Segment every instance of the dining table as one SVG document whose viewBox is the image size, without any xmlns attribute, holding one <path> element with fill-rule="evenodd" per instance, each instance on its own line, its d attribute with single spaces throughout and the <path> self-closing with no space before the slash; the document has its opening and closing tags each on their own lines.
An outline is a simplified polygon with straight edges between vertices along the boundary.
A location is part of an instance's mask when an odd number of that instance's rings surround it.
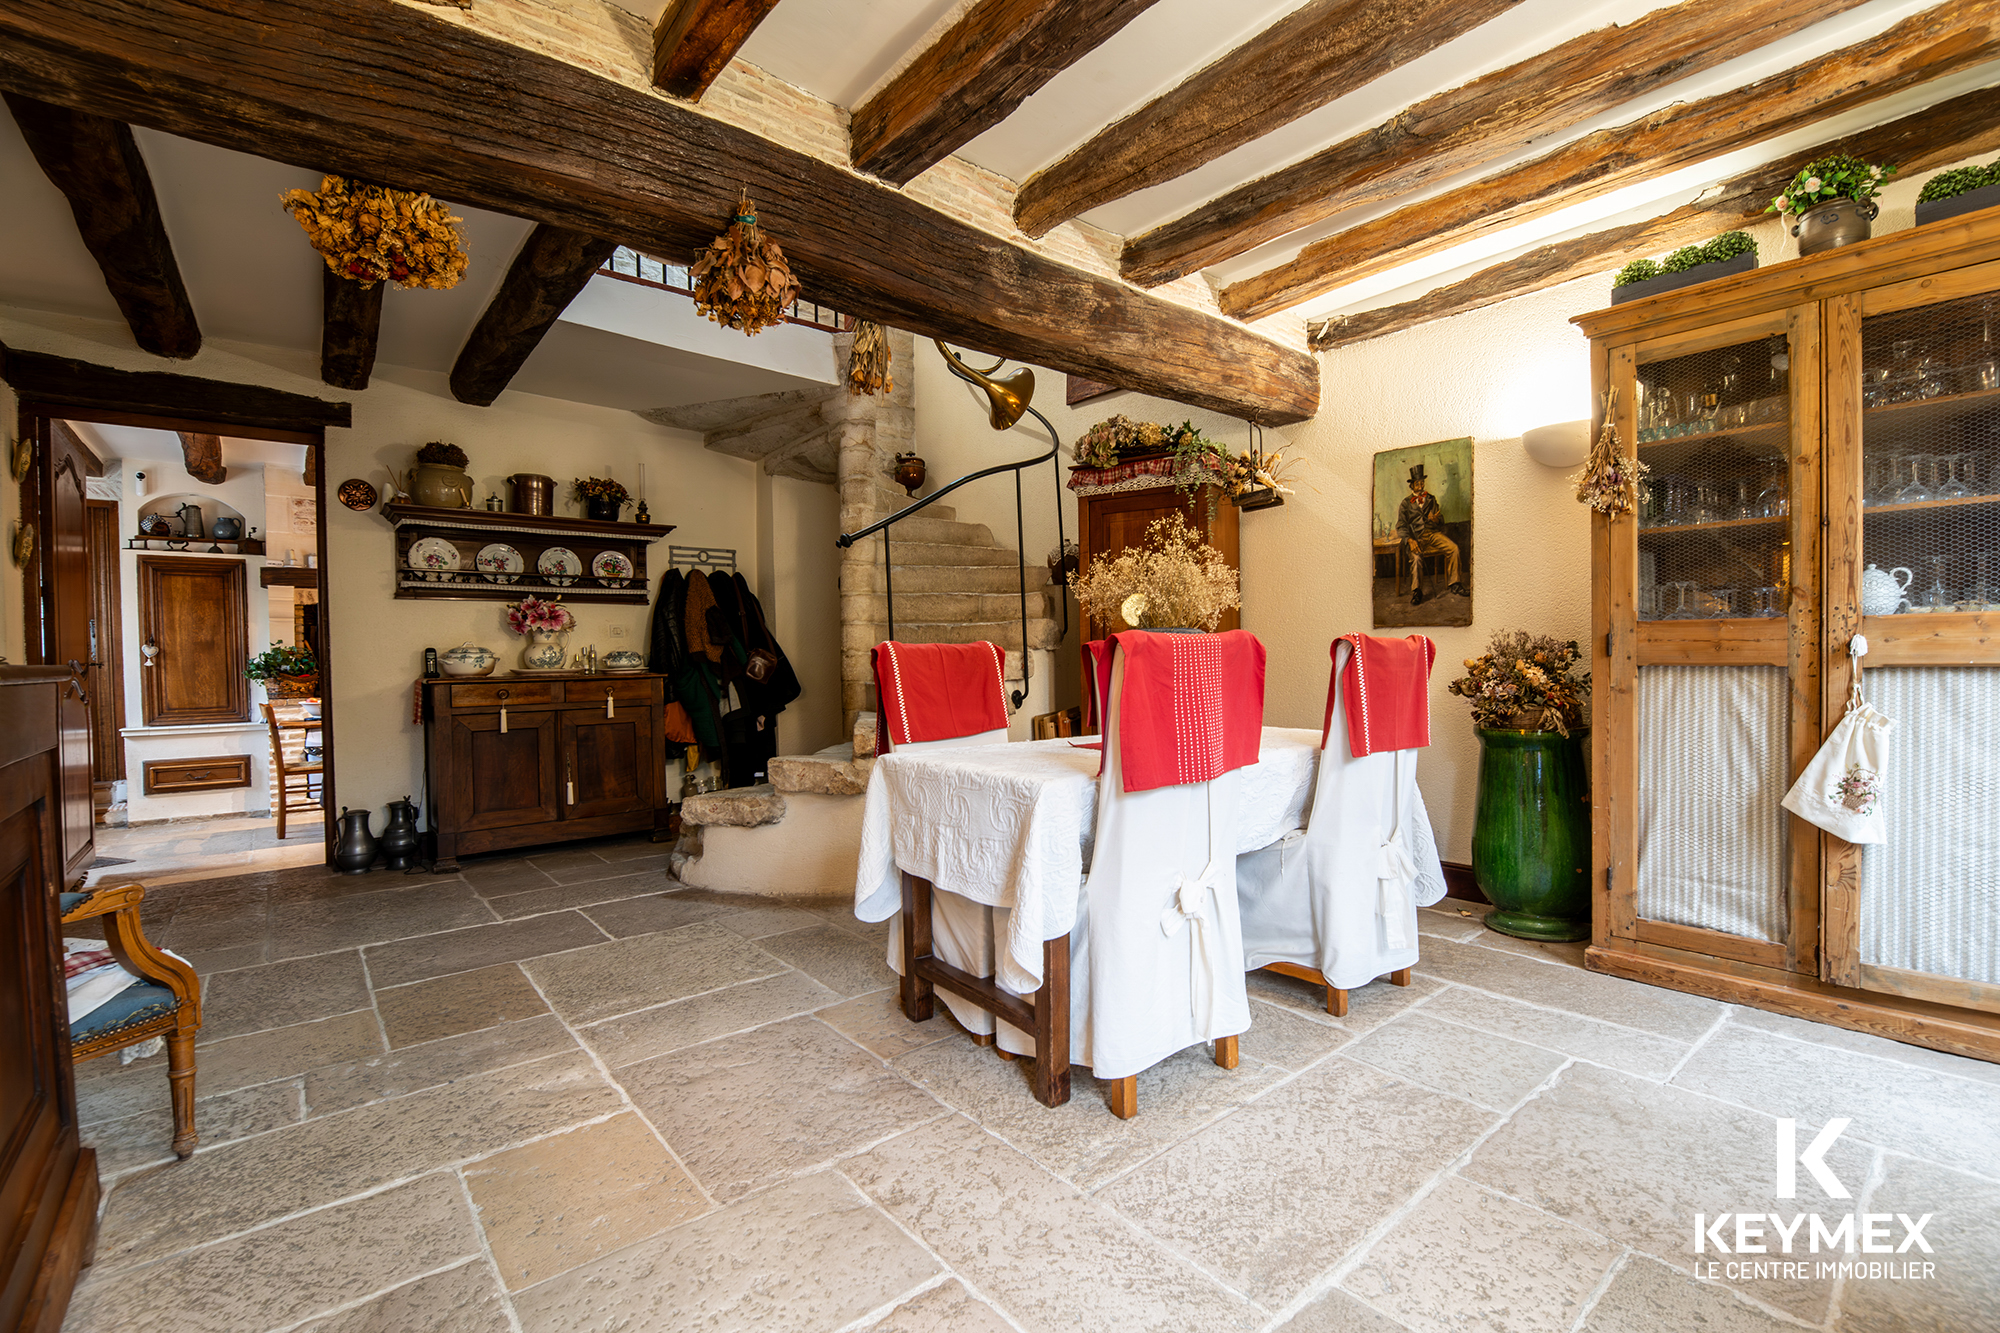
<svg viewBox="0 0 2000 1333">
<path fill-rule="evenodd" d="M 1067 936 L 1077 920 L 1090 862 L 1100 753 L 1094 741 L 1058 739 L 885 754 L 874 763 L 867 790 L 856 887 L 856 917 L 867 922 L 885 921 L 903 909 L 905 874 L 983 905 L 1008 909 L 1003 939 L 996 930 L 995 981 L 1017 995 L 1032 995 L 1044 984 L 1045 943 Z M 1304 826 L 1315 782 L 1322 732 L 1318 729 L 1264 727 L 1256 764 L 1237 770 L 1236 854 L 1264 848 Z"/>
</svg>

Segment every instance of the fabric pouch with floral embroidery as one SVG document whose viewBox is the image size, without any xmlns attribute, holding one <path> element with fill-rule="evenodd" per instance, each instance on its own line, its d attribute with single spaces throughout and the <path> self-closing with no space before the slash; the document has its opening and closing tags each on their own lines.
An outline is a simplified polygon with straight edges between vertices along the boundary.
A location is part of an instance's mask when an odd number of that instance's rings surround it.
<svg viewBox="0 0 2000 1333">
<path fill-rule="evenodd" d="M 1857 696 L 1782 801 L 1784 807 L 1811 823 L 1855 844 L 1879 844 L 1887 842 L 1886 821 L 1883 805 L 1888 736 L 1895 724 Z"/>
</svg>

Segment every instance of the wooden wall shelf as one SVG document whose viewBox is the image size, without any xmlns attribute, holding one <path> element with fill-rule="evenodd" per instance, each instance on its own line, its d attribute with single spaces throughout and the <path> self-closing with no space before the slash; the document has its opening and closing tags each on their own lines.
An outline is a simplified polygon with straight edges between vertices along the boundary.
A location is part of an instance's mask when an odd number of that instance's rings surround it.
<svg viewBox="0 0 2000 1333">
<path fill-rule="evenodd" d="M 266 588 L 277 586 L 304 588 L 317 588 L 319 569 L 301 566 L 265 565 L 260 572 L 260 586 Z"/>
<path fill-rule="evenodd" d="M 645 605 L 648 601 L 647 548 L 673 531 L 674 525 L 615 522 L 470 509 L 440 509 L 392 502 L 380 511 L 395 530 L 394 557 L 398 599 L 517 600 L 529 595 L 579 602 Z M 462 568 L 447 572 L 416 571 L 407 564 L 412 544 L 428 537 L 442 538 L 458 549 Z M 524 571 L 517 575 L 478 571 L 474 564 L 479 550 L 496 542 L 513 547 L 523 559 Z M 577 557 L 582 572 L 565 582 L 536 573 L 541 554 L 553 548 L 566 548 Z M 589 571 L 598 555 L 608 551 L 623 556 L 632 565 L 631 577 L 615 582 L 599 579 Z"/>
</svg>

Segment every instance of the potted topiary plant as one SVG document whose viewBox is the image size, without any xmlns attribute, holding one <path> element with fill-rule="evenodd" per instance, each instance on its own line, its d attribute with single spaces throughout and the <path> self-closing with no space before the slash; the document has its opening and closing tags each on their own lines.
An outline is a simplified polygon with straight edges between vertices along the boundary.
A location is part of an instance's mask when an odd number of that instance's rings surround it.
<svg viewBox="0 0 2000 1333">
<path fill-rule="evenodd" d="M 1790 232 L 1798 238 L 1801 257 L 1869 239 L 1878 207 L 1873 201 L 1897 167 L 1872 164 L 1850 154 L 1836 153 L 1819 157 L 1802 168 L 1789 187 L 1765 209 L 1794 217 Z"/>
<path fill-rule="evenodd" d="M 265 651 L 249 659 L 244 674 L 262 685 L 269 700 L 310 698 L 318 694 L 319 676 L 315 657 L 309 647 L 274 644 Z"/>
<path fill-rule="evenodd" d="M 1518 632 L 1497 633 L 1484 655 L 1466 660 L 1467 675 L 1450 683 L 1449 692 L 1468 699 L 1481 748 L 1472 849 L 1475 882 L 1496 909 L 1484 919 L 1489 929 L 1520 938 L 1553 941 L 1589 938 L 1591 821 L 1583 748 L 1587 717 L 1588 676 L 1576 671 L 1582 655 L 1578 643 Z"/>
<path fill-rule="evenodd" d="M 2000 158 L 1993 163 L 1983 166 L 1975 165 L 1943 171 L 1932 177 L 1920 191 L 1915 208 L 1916 224 L 1920 226 L 2000 204 Z"/>
<path fill-rule="evenodd" d="M 1744 231 L 1732 231 L 1721 235 L 1702 245 L 1684 246 L 1657 263 L 1649 259 L 1636 260 L 1622 268 L 1615 277 L 1611 299 L 1615 305 L 1750 270 L 1758 265 L 1755 241 Z"/>
</svg>

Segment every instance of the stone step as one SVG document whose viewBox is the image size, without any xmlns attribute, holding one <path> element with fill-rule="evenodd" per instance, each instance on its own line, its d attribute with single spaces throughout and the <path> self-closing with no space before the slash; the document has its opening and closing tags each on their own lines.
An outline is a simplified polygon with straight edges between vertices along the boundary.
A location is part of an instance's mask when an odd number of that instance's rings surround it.
<svg viewBox="0 0 2000 1333">
<path fill-rule="evenodd" d="M 893 600 L 893 612 L 899 623 L 905 619 L 915 622 L 982 622 L 1020 619 L 1022 608 L 1018 589 L 1001 592 L 907 592 L 899 582 Z M 883 594 L 845 594 L 841 600 L 842 619 L 861 621 L 887 621 L 891 599 Z M 1032 618 L 1049 618 L 1054 608 L 1048 593 L 1030 587 L 1026 601 L 1027 615 Z"/>
<path fill-rule="evenodd" d="M 899 616 L 895 624 L 895 638 L 902 643 L 957 644 L 989 641 L 1011 651 L 1022 647 L 1022 624 L 1020 620 L 955 622 L 906 621 Z M 856 622 L 847 621 L 842 626 L 843 648 L 866 650 L 887 638 L 887 623 Z M 1060 623 L 1044 618 L 1031 618 L 1028 623 L 1028 643 L 1031 648 L 1048 649 L 1058 647 L 1061 641 Z"/>
<path fill-rule="evenodd" d="M 1004 565 L 1010 569 L 1016 566 L 1018 558 L 1015 550 L 991 546 L 894 540 L 891 548 L 894 563 L 897 569 L 907 566 L 967 565 L 984 566 Z M 879 538 L 868 538 L 867 542 L 875 548 L 871 553 L 879 562 L 881 549 Z"/>
<path fill-rule="evenodd" d="M 691 796 L 682 805 L 682 821 L 684 826 L 754 827 L 779 823 L 787 813 L 784 799 L 770 783 L 763 783 L 747 787 Z"/>
<path fill-rule="evenodd" d="M 874 761 L 872 754 L 856 759 L 854 744 L 847 742 L 812 755 L 802 756 L 776 756 L 768 762 L 768 773 L 771 785 L 779 792 L 788 794 L 805 793 L 842 796 L 859 795 L 865 793 Z"/>
<path fill-rule="evenodd" d="M 1018 593 L 1019 573 L 1015 563 L 970 565 L 905 565 L 899 560 L 893 572 L 893 589 L 899 601 L 907 594 L 945 594 Z M 888 581 L 884 569 L 878 565 L 842 568 L 842 592 L 846 595 L 881 594 Z M 1031 597 L 1038 590 L 1053 591 L 1031 565 L 1028 571 L 1028 587 Z"/>
<path fill-rule="evenodd" d="M 855 718 L 852 741 L 849 746 L 850 754 L 872 757 L 876 751 L 877 714 L 872 711 L 859 711 Z"/>
<path fill-rule="evenodd" d="M 923 496 L 907 496 L 898 488 L 883 485 L 875 488 L 874 500 L 879 518 L 884 517 L 902 510 L 922 500 Z M 935 503 L 921 511 L 920 518 L 947 520 L 955 520 L 957 511 L 954 506 L 943 503 Z M 907 523 L 917 520 L 903 520 Z"/>
<path fill-rule="evenodd" d="M 984 524 L 960 522 L 954 519 L 935 517 L 928 508 L 917 516 L 899 521 L 889 531 L 893 548 L 898 548 L 906 542 L 917 543 L 961 545 L 982 548 L 991 548 L 999 546 L 990 528 Z"/>
</svg>

